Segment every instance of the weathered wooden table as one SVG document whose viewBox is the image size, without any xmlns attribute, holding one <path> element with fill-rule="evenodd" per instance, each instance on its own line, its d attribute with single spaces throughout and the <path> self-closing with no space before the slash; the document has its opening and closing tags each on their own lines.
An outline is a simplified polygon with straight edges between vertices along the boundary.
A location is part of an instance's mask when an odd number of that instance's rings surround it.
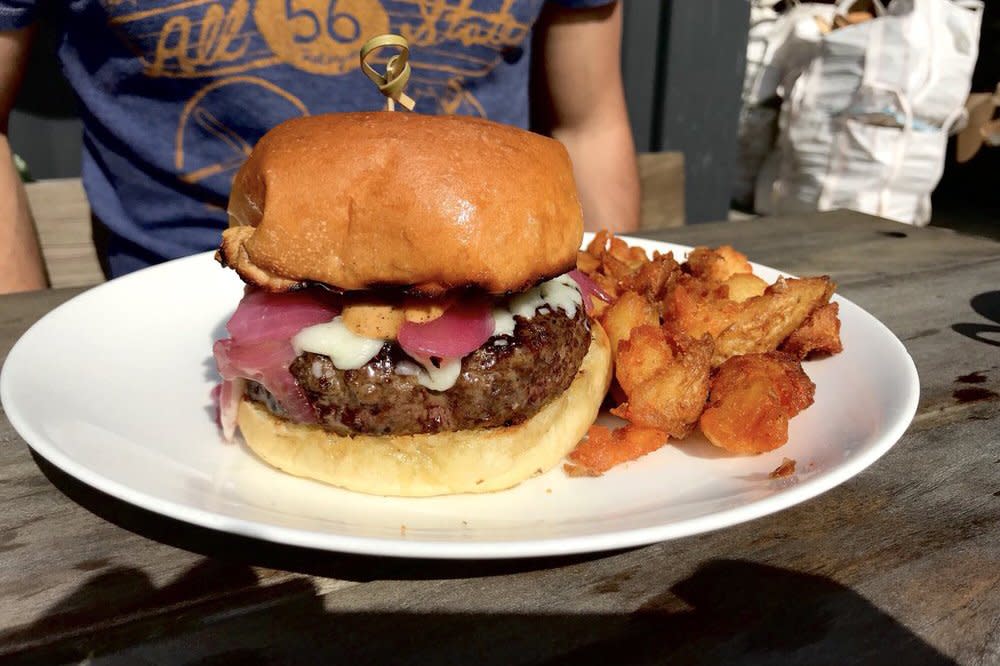
<svg viewBox="0 0 1000 666">
<path fill-rule="evenodd" d="M 791 510 L 715 533 L 620 552 L 580 557 L 496 562 L 408 561 L 342 555 L 274 545 L 191 526 L 136 509 L 77 483 L 32 454 L 3 417 L 0 423 L 0 655 L 47 663 L 68 660 L 137 664 L 303 662 L 507 664 L 516 663 L 795 663 L 998 664 L 1000 654 L 1000 243 L 935 229 L 916 229 L 850 212 L 805 217 L 705 225 L 660 232 L 655 237 L 691 244 L 733 243 L 757 261 L 798 273 L 830 273 L 843 294 L 877 316 L 904 341 L 920 370 L 922 395 L 917 419 L 899 444 L 872 468 L 836 489 Z M 0 298 L 0 355 L 36 320 L 79 291 L 66 289 Z"/>
</svg>

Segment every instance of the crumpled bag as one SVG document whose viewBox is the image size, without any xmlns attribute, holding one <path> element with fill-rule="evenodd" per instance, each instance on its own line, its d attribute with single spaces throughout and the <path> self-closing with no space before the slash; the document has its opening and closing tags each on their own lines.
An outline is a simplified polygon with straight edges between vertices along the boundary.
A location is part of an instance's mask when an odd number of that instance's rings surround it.
<svg viewBox="0 0 1000 666">
<path fill-rule="evenodd" d="M 793 82 L 816 55 L 822 36 L 815 18 L 831 21 L 837 8 L 830 4 L 794 2 L 788 10 L 780 14 L 773 9 L 778 0 L 755 0 L 751 7 L 746 66 L 742 98 L 743 103 L 738 123 L 738 145 L 736 174 L 732 192 L 733 204 L 746 209 L 753 209 L 755 187 L 763 162 L 774 147 L 778 132 L 778 116 L 786 82 Z"/>
<path fill-rule="evenodd" d="M 782 104 L 774 170 L 758 173 L 756 208 L 779 214 L 848 208 L 912 224 L 925 225 L 930 219 L 930 194 L 942 175 L 948 134 L 962 120 L 977 54 L 983 5 L 980 0 L 895 0 L 887 8 L 876 2 L 878 17 L 824 34 L 814 58 L 789 86 Z"/>
</svg>

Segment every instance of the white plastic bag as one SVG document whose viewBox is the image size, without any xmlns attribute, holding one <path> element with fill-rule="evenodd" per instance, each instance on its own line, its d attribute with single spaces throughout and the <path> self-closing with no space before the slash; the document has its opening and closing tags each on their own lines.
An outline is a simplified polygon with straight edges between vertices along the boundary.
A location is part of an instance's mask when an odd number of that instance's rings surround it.
<svg viewBox="0 0 1000 666">
<path fill-rule="evenodd" d="M 825 35 L 815 58 L 795 81 L 782 106 L 778 166 L 773 184 L 758 182 L 758 197 L 771 193 L 771 201 L 757 201 L 758 207 L 784 213 L 845 207 L 913 224 L 926 224 L 930 217 L 930 194 L 940 178 L 943 168 L 948 132 L 962 115 L 977 54 L 982 5 L 978 0 L 895 0 L 881 16 L 866 22 L 841 28 Z"/>
<path fill-rule="evenodd" d="M 878 99 L 865 95 L 866 89 L 884 90 L 902 95 L 910 102 L 915 119 L 927 125 L 941 127 L 966 100 L 976 60 L 983 3 L 978 0 L 894 0 L 884 14 L 874 20 L 830 32 L 823 37 L 816 57 L 803 75 L 807 80 L 803 102 L 806 107 L 825 110 L 831 113 L 877 113 L 887 109 L 870 104 Z"/>
<path fill-rule="evenodd" d="M 785 80 L 793 81 L 814 56 L 819 46 L 821 36 L 816 17 L 831 21 L 836 7 L 828 4 L 792 2 L 786 13 L 778 14 L 773 8 L 778 0 L 756 0 L 752 3 L 747 51 L 747 60 L 738 130 L 738 152 L 736 176 L 731 199 L 736 206 L 753 209 L 755 186 L 764 161 L 773 148 L 777 135 L 780 100 Z"/>
<path fill-rule="evenodd" d="M 750 32 L 748 36 L 747 67 L 744 84 L 743 102 L 749 106 L 766 104 L 774 97 L 782 94 L 785 82 L 794 80 L 815 56 L 823 38 L 816 18 L 831 22 L 836 8 L 832 5 L 817 3 L 803 3 L 795 2 L 785 13 L 778 15 L 764 8 L 752 10 Z"/>
</svg>

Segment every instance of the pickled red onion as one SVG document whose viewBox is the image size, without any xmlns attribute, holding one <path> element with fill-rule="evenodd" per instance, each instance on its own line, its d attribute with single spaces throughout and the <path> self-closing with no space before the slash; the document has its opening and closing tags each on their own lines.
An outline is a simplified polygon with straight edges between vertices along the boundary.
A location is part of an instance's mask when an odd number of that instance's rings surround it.
<svg viewBox="0 0 1000 666">
<path fill-rule="evenodd" d="M 404 322 L 398 333 L 397 340 L 404 351 L 412 357 L 422 359 L 430 357 L 449 358 L 461 358 L 482 346 L 494 333 L 494 324 L 491 305 L 484 301 L 461 301 L 454 304 L 439 317 L 424 323 Z"/>
<path fill-rule="evenodd" d="M 575 269 L 567 273 L 578 285 L 583 296 L 583 301 L 585 310 L 588 315 L 592 314 L 593 307 L 593 303 L 589 296 L 595 296 L 605 302 L 610 302 L 610 296 L 602 289 L 589 277 L 577 269 Z"/>
</svg>

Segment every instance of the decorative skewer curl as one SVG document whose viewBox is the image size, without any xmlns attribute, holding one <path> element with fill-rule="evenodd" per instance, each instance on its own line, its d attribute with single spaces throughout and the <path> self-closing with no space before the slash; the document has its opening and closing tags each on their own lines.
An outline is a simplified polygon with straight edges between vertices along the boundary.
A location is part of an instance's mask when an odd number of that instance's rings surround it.
<svg viewBox="0 0 1000 666">
<path fill-rule="evenodd" d="M 396 101 L 408 110 L 412 111 L 415 105 L 415 101 L 403 92 L 410 78 L 411 70 L 408 60 L 409 54 L 409 47 L 408 42 L 403 36 L 392 34 L 384 34 L 369 39 L 362 47 L 360 51 L 360 60 L 362 69 L 366 76 L 375 83 L 381 93 L 387 97 L 387 110 L 394 111 Z M 398 54 L 391 57 L 387 62 L 385 75 L 381 74 L 370 65 L 366 60 L 377 51 L 387 47 L 394 47 L 400 50 Z"/>
</svg>

